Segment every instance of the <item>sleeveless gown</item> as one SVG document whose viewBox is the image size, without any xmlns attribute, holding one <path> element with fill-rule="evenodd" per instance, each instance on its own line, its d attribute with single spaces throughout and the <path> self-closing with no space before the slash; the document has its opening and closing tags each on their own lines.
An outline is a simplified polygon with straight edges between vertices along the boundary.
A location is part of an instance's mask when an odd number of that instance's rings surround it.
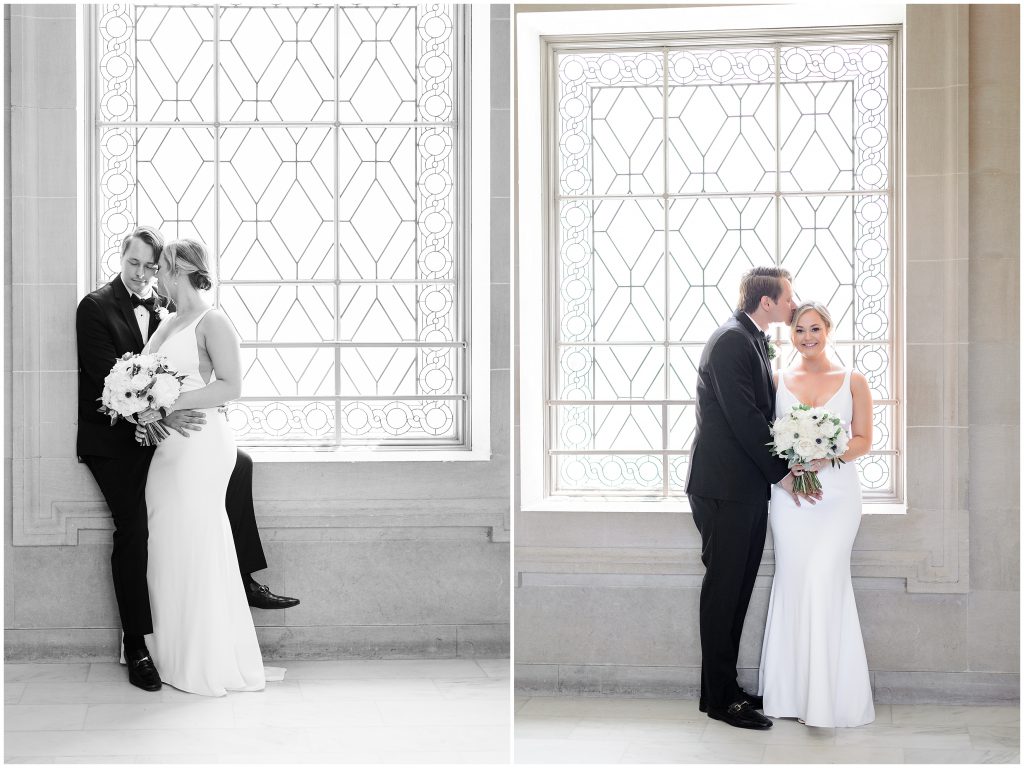
<svg viewBox="0 0 1024 768">
<path fill-rule="evenodd" d="M 152 608 L 154 633 L 147 637 L 147 644 L 163 682 L 183 691 L 219 697 L 230 691 L 253 691 L 265 688 L 264 667 L 251 614 L 244 592 L 225 505 L 226 488 L 236 460 L 236 448 L 229 424 L 216 408 L 203 409 L 207 417 L 205 427 L 185 438 L 174 432 L 157 446 L 149 471 L 146 489 L 149 529 L 148 583 Z M 156 353 L 167 356 L 169 367 L 186 376 L 182 391 L 196 390 L 206 385 L 200 374 L 196 327 L 207 312 L 203 312 L 195 321 L 164 339 Z"/>
<path fill-rule="evenodd" d="M 764 700 L 765 716 L 801 719 L 809 726 L 832 727 L 860 726 L 874 721 L 874 708 L 867 663 L 851 578 L 850 559 L 861 516 L 861 485 L 855 462 L 826 468 L 819 473 L 824 497 L 814 505 L 804 502 L 798 508 L 783 489 L 772 486 L 769 519 L 774 540 L 775 570 L 762 649 L 758 688 Z M 853 402 L 848 369 L 840 389 L 824 407 L 838 415 L 848 431 L 852 420 Z M 781 373 L 776 395 L 777 418 L 799 401 L 788 389 Z"/>
</svg>

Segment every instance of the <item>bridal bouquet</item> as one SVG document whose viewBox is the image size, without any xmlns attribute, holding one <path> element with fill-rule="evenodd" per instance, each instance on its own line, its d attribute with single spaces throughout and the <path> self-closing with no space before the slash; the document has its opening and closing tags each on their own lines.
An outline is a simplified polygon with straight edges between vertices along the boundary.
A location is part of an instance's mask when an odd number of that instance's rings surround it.
<svg viewBox="0 0 1024 768">
<path fill-rule="evenodd" d="M 166 358 L 161 355 L 125 353 L 114 365 L 105 379 L 99 412 L 109 415 L 111 425 L 115 424 L 119 417 L 135 423 L 137 415 L 149 408 L 157 409 L 171 406 L 178 398 L 185 375 L 179 375 L 168 367 Z M 159 422 L 143 425 L 145 436 L 136 438 L 142 445 L 155 445 L 170 434 L 169 430 Z"/>
<path fill-rule="evenodd" d="M 838 416 L 823 408 L 817 408 L 802 404 L 795 404 L 789 412 L 777 418 L 772 427 L 773 441 L 768 444 L 774 454 L 788 461 L 790 467 L 800 464 L 806 464 L 818 459 L 828 459 L 833 466 L 844 463 L 840 457 L 846 452 L 849 439 Z M 822 489 L 816 472 L 806 472 L 794 479 L 794 492 L 813 493 Z"/>
</svg>

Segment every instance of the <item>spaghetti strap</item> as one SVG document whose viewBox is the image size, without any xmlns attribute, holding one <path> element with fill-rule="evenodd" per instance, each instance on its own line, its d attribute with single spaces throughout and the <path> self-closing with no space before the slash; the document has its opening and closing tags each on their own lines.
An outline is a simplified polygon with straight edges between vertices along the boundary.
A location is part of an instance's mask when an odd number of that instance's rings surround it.
<svg viewBox="0 0 1024 768">
<path fill-rule="evenodd" d="M 215 308 L 211 306 L 205 309 L 193 322 L 191 325 L 197 325 L 208 313 Z"/>
</svg>

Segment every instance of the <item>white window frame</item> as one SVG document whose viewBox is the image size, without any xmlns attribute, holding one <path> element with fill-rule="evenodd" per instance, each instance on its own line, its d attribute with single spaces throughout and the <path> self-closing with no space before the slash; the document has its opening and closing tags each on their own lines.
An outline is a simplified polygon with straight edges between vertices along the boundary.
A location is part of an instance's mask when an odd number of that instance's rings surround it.
<svg viewBox="0 0 1024 768">
<path fill-rule="evenodd" d="M 800 28 L 827 33 L 829 28 L 904 24 L 906 13 L 904 5 L 842 7 L 785 5 L 524 13 L 516 16 L 517 99 L 518 113 L 516 142 L 518 179 L 516 245 L 520 309 L 518 313 L 519 348 L 518 363 L 520 507 L 523 511 L 557 512 L 690 512 L 686 499 L 599 496 L 575 497 L 549 495 L 548 433 L 545 383 L 551 380 L 548 291 L 552 247 L 548 238 L 551 162 L 548 138 L 553 81 L 545 66 L 551 43 L 592 36 L 605 38 L 628 33 L 629 40 L 647 34 L 664 37 L 667 32 L 716 32 L 725 35 L 743 31 Z M 894 179 L 894 251 L 893 300 L 894 350 L 903 349 L 904 312 L 902 258 L 905 237 L 899 212 L 903 209 L 903 157 L 897 145 Z M 897 482 L 897 497 L 891 501 L 865 503 L 864 513 L 906 514 L 905 483 Z M 903 353 L 893 361 L 894 397 L 903 403 Z M 897 446 L 905 445 L 905 406 L 896 418 Z M 905 477 L 906 455 L 900 454 L 898 476 Z M 891 140 L 899 143 L 902 132 L 897 130 Z"/>
<path fill-rule="evenodd" d="M 465 159 L 467 187 L 457 192 L 465 209 L 463 218 L 469 231 L 460 233 L 465 273 L 466 361 L 466 446 L 433 448 L 429 446 L 366 448 L 295 446 L 245 447 L 256 462 L 389 462 L 486 461 L 491 458 L 490 435 L 490 132 L 490 18 L 484 7 L 474 9 L 465 4 L 470 23 L 464 27 L 467 70 L 459 79 L 466 87 L 469 106 L 464 118 L 468 155 Z M 95 228 L 99 195 L 94 150 L 96 143 L 98 71 L 95 21 L 96 6 L 77 5 L 79 104 L 78 168 L 79 192 L 78 228 L 83 246 L 78 283 L 80 297 L 94 289 L 100 256 Z"/>
</svg>

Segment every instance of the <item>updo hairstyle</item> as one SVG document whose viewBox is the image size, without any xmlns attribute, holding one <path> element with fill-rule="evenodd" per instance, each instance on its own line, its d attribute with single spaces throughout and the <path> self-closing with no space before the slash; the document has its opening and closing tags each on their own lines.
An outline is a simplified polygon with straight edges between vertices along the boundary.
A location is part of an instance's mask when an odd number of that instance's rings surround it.
<svg viewBox="0 0 1024 768">
<path fill-rule="evenodd" d="M 212 288 L 212 282 L 208 268 L 208 254 L 204 245 L 198 241 L 186 238 L 173 241 L 166 244 L 163 250 L 163 254 L 166 258 L 171 274 L 187 274 L 190 283 L 196 290 L 208 290 Z"/>
</svg>

